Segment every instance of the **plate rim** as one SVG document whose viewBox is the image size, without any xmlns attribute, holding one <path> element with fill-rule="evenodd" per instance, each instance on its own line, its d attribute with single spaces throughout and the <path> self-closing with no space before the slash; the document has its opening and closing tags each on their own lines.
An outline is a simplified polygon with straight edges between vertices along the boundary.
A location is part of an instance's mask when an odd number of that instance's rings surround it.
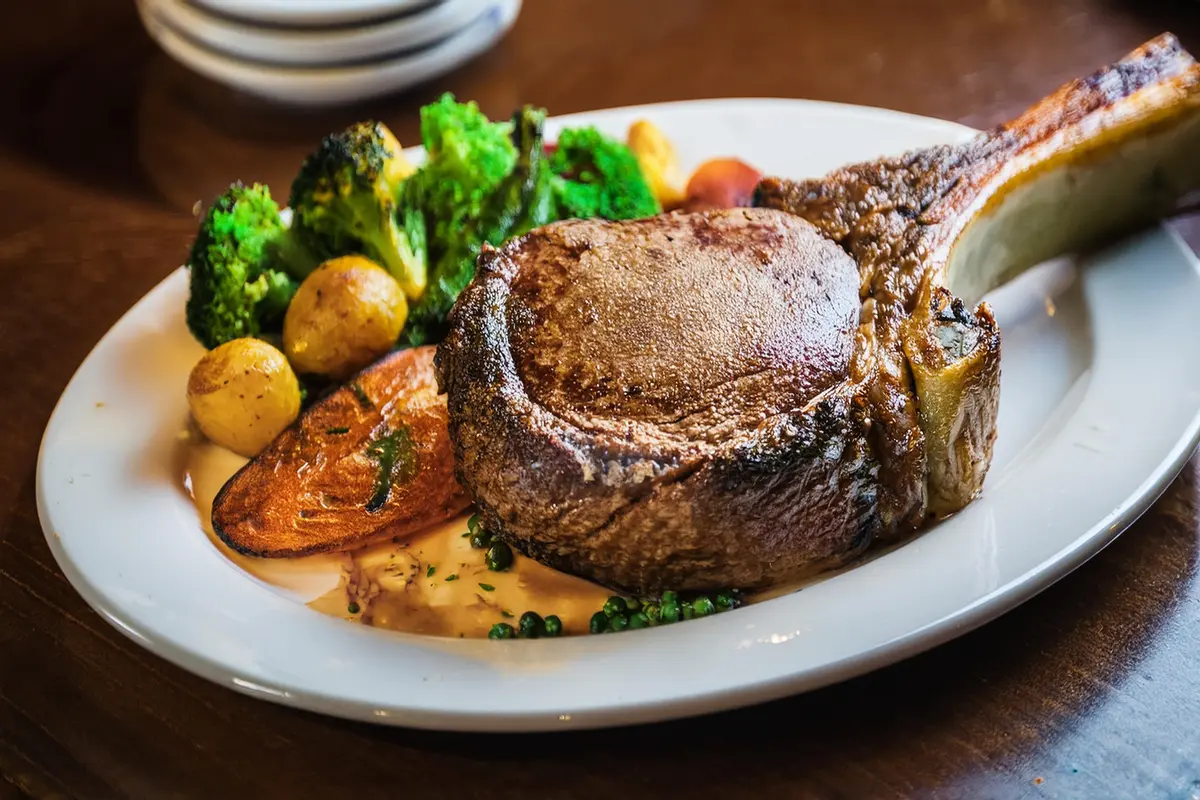
<svg viewBox="0 0 1200 800">
<path fill-rule="evenodd" d="M 107 622 L 149 651 L 199 676 L 242 693 L 286 705 L 342 718 L 438 730 L 526 732 L 642 724 L 690 717 L 748 706 L 834 684 L 907 659 L 974 630 L 1047 589 L 1105 548 L 1153 505 L 1186 464 L 1200 439 L 1200 412 L 1194 415 L 1188 428 L 1154 470 L 1140 482 L 1137 490 L 1091 527 L 1053 555 L 973 603 L 889 643 L 822 666 L 815 674 L 786 674 L 762 681 L 704 693 L 701 701 L 688 698 L 590 711 L 579 720 L 548 720 L 544 712 L 482 716 L 443 711 L 410 713 L 403 719 L 366 716 L 353 702 L 305 689 L 303 695 L 293 695 L 265 686 L 230 680 L 229 669 L 201 651 L 179 648 L 139 629 L 139 625 L 123 616 L 67 555 L 52 527 L 44 475 L 47 441 L 61 408 L 86 365 L 131 315 L 180 278 L 181 267 L 168 274 L 120 316 L 90 350 L 62 391 L 46 424 L 37 458 L 36 497 L 39 519 L 52 554 L 73 587 Z M 914 122 L 939 124 L 970 131 L 964 126 L 917 115 L 854 104 L 775 98 L 714 98 L 697 101 L 676 101 L 579 112 L 552 118 L 560 124 L 606 111 L 632 113 L 648 109 L 714 103 L 779 102 L 834 107 L 843 113 L 910 117 Z M 1195 270 L 1200 263 L 1175 229 L 1161 225 L 1157 226 Z"/>
<path fill-rule="evenodd" d="M 440 4 L 446 0 L 347 0 L 319 2 L 317 6 L 303 11 L 294 0 L 187 0 L 210 13 L 219 14 L 251 24 L 309 28 L 330 25 L 372 24 L 392 16 L 419 13 Z"/>
<path fill-rule="evenodd" d="M 303 28 L 259 28 L 234 22 L 225 17 L 213 15 L 188 0 L 136 0 L 138 5 L 191 47 L 219 58 L 234 60 L 247 65 L 260 65 L 267 69 L 296 70 L 325 70 L 386 64 L 419 54 L 453 38 L 496 8 L 504 6 L 505 0 L 446 0 L 420 13 L 382 21 L 366 27 L 327 30 Z"/>
<path fill-rule="evenodd" d="M 523 0 L 498 0 L 465 26 L 438 40 L 367 64 L 347 63 L 321 65 L 267 64 L 249 61 L 198 44 L 161 20 L 140 1 L 136 5 L 145 30 L 164 54 L 187 69 L 238 92 L 282 103 L 313 107 L 337 106 L 392 95 L 426 82 L 475 60 L 493 48 L 509 34 L 521 12 Z"/>
</svg>

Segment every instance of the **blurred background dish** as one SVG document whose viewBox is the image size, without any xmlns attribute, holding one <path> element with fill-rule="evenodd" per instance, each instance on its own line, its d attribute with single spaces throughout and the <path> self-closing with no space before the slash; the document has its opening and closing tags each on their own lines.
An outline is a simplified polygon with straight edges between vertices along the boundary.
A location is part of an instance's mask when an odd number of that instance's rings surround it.
<svg viewBox="0 0 1200 800">
<path fill-rule="evenodd" d="M 446 0 L 413 12 L 349 27 L 295 28 L 253 24 L 206 12 L 188 0 L 138 0 L 144 14 L 152 16 L 158 23 L 200 47 L 235 58 L 269 65 L 319 67 L 366 63 L 385 58 L 394 58 L 413 53 L 453 36 L 503 5 L 502 0 Z"/>
<path fill-rule="evenodd" d="M 445 0 L 190 0 L 195 5 L 236 20 L 296 27 L 308 26 L 349 25 L 406 14 L 441 4 Z"/>
<path fill-rule="evenodd" d="M 441 37 L 399 50 L 383 48 L 373 56 L 364 55 L 350 63 L 272 62 L 268 55 L 279 55 L 279 48 L 233 55 L 206 44 L 193 27 L 176 27 L 175 21 L 185 17 L 170 18 L 162 9 L 170 6 L 172 0 L 138 0 L 139 14 L 149 34 L 167 54 L 195 72 L 249 94 L 289 104 L 325 106 L 354 102 L 397 92 L 444 74 L 490 49 L 512 26 L 520 12 L 521 0 L 448 0 L 382 25 L 390 27 L 401 21 L 420 30 L 438 29 Z M 343 46 L 351 35 L 378 36 L 378 21 L 365 29 L 341 27 L 326 29 L 324 33 L 276 30 L 276 37 L 304 36 L 311 51 L 318 47 L 322 36 Z M 466 24 L 446 34 L 445 20 L 459 13 L 458 8 L 470 8 L 478 13 L 465 12 L 457 18 Z M 267 32 L 243 27 L 240 45 L 246 48 L 255 36 L 263 37 Z M 434 21 L 425 22 L 418 17 L 433 15 Z M 366 0 L 346 4 L 367 6 Z M 214 29 L 209 28 L 206 35 L 215 37 Z M 222 24 L 237 26 L 227 19 Z"/>
</svg>

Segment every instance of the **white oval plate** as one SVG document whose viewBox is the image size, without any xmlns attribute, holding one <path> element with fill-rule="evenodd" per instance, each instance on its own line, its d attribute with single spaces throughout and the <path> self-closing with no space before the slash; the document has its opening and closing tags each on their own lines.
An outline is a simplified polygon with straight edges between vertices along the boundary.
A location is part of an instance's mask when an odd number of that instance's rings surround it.
<svg viewBox="0 0 1200 800">
<path fill-rule="evenodd" d="M 197 5 L 231 18 L 244 20 L 260 24 L 271 24 L 280 26 L 311 27 L 337 26 L 368 22 L 399 15 L 405 15 L 436 4 L 445 0 L 189 0 Z"/>
<path fill-rule="evenodd" d="M 196 45 L 234 58 L 257 62 L 267 66 L 288 66 L 326 67 L 352 63 L 362 65 L 414 54 L 416 49 L 430 46 L 462 30 L 491 12 L 502 15 L 501 3 L 490 0 L 447 0 L 420 12 L 366 26 L 323 30 L 289 29 L 253 26 L 208 14 L 186 0 L 138 0 L 144 9 L 161 24 Z"/>
<path fill-rule="evenodd" d="M 188 68 L 211 79 L 252 95 L 294 105 L 323 106 L 361 101 L 401 91 L 455 69 L 491 48 L 512 26 L 520 12 L 521 0 L 498 0 L 458 32 L 428 47 L 393 58 L 362 64 L 318 67 L 282 66 L 235 58 L 204 47 L 183 36 L 143 2 L 138 5 L 144 26 L 167 54 Z"/>
<path fill-rule="evenodd" d="M 183 491 L 173 453 L 187 417 L 183 387 L 201 350 L 184 329 L 185 274 L 177 270 L 131 309 L 97 345 L 69 384 L 46 429 L 37 472 L 39 513 L 54 555 L 74 586 L 104 617 L 141 645 L 178 665 L 230 688 L 277 702 L 359 720 L 439 729 L 509 731 L 585 728 L 661 720 L 745 705 L 823 686 L 899 660 L 964 633 L 1029 598 L 1094 555 L 1147 508 L 1187 460 L 1200 430 L 1200 342 L 1190 326 L 1200 302 L 1197 262 L 1178 239 L 1157 228 L 1083 262 L 1064 260 L 1043 266 L 991 296 L 1005 336 L 999 438 L 984 496 L 960 514 L 901 547 L 784 597 L 674 626 L 602 636 L 529 641 L 448 640 L 376 630 L 322 615 L 250 578 L 214 549 Z M 589 122 L 620 135 L 635 118 L 653 118 L 677 144 L 687 169 L 709 156 L 736 155 L 774 175 L 815 176 L 850 161 L 963 138 L 971 132 L 953 124 L 885 111 L 802 101 L 713 100 L 612 110 L 559 118 L 551 126 Z"/>
</svg>

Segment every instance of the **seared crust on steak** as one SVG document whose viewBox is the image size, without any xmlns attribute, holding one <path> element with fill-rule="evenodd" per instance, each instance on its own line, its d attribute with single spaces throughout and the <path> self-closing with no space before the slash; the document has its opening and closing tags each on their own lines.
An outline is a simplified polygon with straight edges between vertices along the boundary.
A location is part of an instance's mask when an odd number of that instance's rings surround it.
<svg viewBox="0 0 1200 800">
<path fill-rule="evenodd" d="M 876 467 L 866 444 L 867 424 L 861 413 L 861 387 L 847 381 L 858 331 L 858 281 L 855 266 L 842 250 L 795 216 L 769 210 L 742 209 L 662 216 L 633 222 L 568 221 L 541 228 L 481 257 L 475 279 L 458 301 L 437 357 L 439 385 L 447 394 L 459 480 L 475 498 L 489 530 L 545 563 L 631 591 L 758 586 L 849 557 L 865 547 L 878 524 L 875 519 Z"/>
</svg>

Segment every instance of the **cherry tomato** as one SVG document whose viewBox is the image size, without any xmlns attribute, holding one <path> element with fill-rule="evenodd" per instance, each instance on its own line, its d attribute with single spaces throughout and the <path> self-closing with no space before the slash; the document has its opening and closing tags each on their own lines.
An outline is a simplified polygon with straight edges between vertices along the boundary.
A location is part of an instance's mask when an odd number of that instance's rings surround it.
<svg viewBox="0 0 1200 800">
<path fill-rule="evenodd" d="M 716 158 L 705 162 L 698 167 L 688 181 L 684 209 L 691 211 L 715 208 L 749 207 L 752 203 L 754 191 L 763 174 L 738 158 Z"/>
</svg>

